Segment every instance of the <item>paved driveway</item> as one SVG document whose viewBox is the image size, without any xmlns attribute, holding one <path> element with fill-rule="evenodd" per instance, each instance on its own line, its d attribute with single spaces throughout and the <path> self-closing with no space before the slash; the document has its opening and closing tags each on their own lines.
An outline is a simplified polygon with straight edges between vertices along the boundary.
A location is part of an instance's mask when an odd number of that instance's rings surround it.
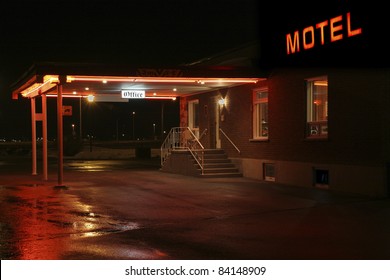
<svg viewBox="0 0 390 280">
<path fill-rule="evenodd" d="M 119 161 L 70 161 L 65 165 L 64 188 L 56 188 L 56 176 L 52 167 L 48 182 L 42 182 L 39 176 L 32 176 L 20 166 L 3 163 L 0 173 L 1 226 L 0 247 L 1 259 L 213 259 L 390 259 L 390 199 L 378 199 L 348 194 L 333 193 L 329 191 L 286 186 L 243 178 L 219 178 L 209 179 L 189 177 L 161 172 L 154 164 Z"/>
</svg>

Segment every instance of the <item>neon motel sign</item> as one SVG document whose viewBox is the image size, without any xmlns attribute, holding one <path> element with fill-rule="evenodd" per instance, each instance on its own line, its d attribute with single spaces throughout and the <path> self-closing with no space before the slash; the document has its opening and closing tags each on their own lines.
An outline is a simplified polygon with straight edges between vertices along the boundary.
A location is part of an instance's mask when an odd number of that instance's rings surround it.
<svg viewBox="0 0 390 280">
<path fill-rule="evenodd" d="M 313 49 L 317 44 L 324 45 L 330 36 L 330 41 L 331 43 L 351 37 L 356 36 L 362 34 L 362 28 L 358 28 L 352 29 L 351 18 L 350 11 L 345 16 L 341 15 L 334 17 L 329 20 L 326 20 L 305 28 L 301 32 L 297 30 L 292 33 L 286 34 L 287 55 L 292 54 L 300 51 L 301 47 L 300 43 L 302 43 L 303 50 Z M 316 42 L 315 35 L 319 36 L 320 42 Z"/>
</svg>

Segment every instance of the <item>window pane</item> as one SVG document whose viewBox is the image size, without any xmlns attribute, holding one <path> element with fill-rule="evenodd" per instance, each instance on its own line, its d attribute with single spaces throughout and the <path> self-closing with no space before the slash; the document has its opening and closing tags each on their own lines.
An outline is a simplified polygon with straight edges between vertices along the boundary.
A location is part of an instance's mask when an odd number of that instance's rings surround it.
<svg viewBox="0 0 390 280">
<path fill-rule="evenodd" d="M 316 85 L 316 82 L 314 82 L 313 89 L 313 104 L 314 102 L 313 109 L 313 121 L 326 121 L 328 116 L 327 117 L 328 94 L 327 89 L 327 85 Z"/>
<path fill-rule="evenodd" d="M 257 92 L 257 99 L 261 99 L 259 100 L 266 98 L 268 98 L 268 92 Z"/>
<path fill-rule="evenodd" d="M 327 77 L 320 77 L 322 78 L 308 80 L 307 83 L 307 132 L 308 136 L 317 137 L 319 136 L 326 137 L 328 132 L 328 126 L 327 122 L 328 118 L 328 82 Z"/>
<path fill-rule="evenodd" d="M 254 114 L 253 115 L 253 137 L 256 138 L 264 138 L 268 137 L 268 92 L 265 90 L 261 90 L 263 91 L 258 91 L 254 92 L 253 109 Z"/>
<path fill-rule="evenodd" d="M 261 119 L 261 132 L 260 136 L 263 137 L 267 137 L 268 135 L 268 103 L 260 103 Z"/>
</svg>

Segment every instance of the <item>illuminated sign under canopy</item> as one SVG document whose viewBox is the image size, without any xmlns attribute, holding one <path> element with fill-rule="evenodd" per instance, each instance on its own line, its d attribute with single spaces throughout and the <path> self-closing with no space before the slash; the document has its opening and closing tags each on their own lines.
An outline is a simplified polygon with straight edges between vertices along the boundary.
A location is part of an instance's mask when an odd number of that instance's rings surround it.
<svg viewBox="0 0 390 280">
<path fill-rule="evenodd" d="M 328 42 L 332 43 L 350 37 L 362 34 L 362 28 L 357 28 L 352 26 L 351 13 L 349 12 L 344 15 L 340 15 L 332 18 L 307 27 L 301 31 L 297 30 L 292 33 L 286 34 L 287 55 L 291 54 L 296 53 L 300 51 L 302 46 L 304 50 L 307 50 L 313 48 L 318 44 L 323 45 Z M 317 35 L 317 41 L 316 38 L 316 33 Z"/>
<path fill-rule="evenodd" d="M 145 90 L 122 90 L 121 93 L 122 98 L 131 99 L 144 99 L 145 97 Z"/>
</svg>

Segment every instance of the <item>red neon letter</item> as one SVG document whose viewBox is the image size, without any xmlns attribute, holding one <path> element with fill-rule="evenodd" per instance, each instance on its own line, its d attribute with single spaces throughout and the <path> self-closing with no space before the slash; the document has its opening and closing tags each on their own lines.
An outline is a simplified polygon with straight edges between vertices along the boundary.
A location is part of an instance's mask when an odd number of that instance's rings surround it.
<svg viewBox="0 0 390 280">
<path fill-rule="evenodd" d="M 361 34 L 362 32 L 362 28 L 354 29 L 356 30 L 351 30 L 350 16 L 350 12 L 348 12 L 347 15 L 347 23 L 348 37 L 349 37 Z"/>
<path fill-rule="evenodd" d="M 342 21 L 342 17 L 341 15 L 334 18 L 330 19 L 330 26 L 331 38 L 331 42 L 332 42 L 343 39 L 343 35 L 342 34 L 336 35 L 335 36 L 335 32 L 340 31 L 344 28 L 343 27 L 341 24 L 335 26 L 335 24 Z"/>
<path fill-rule="evenodd" d="M 300 48 L 299 47 L 299 35 L 298 31 L 295 31 L 294 34 L 294 43 L 292 43 L 291 34 L 287 34 L 286 36 L 287 50 L 287 54 L 298 52 L 299 52 Z"/>
<path fill-rule="evenodd" d="M 308 49 L 313 48 L 315 44 L 314 31 L 314 27 L 312 26 L 310 26 L 303 29 L 302 37 L 303 35 L 303 46 L 305 50 Z M 311 34 L 311 43 L 307 43 L 306 38 L 306 34 L 310 32 Z"/>
<path fill-rule="evenodd" d="M 328 25 L 328 21 L 327 20 L 323 22 L 317 24 L 316 27 L 318 29 L 320 29 L 321 37 L 321 45 L 324 45 L 325 41 L 324 40 L 324 27 Z"/>
</svg>

